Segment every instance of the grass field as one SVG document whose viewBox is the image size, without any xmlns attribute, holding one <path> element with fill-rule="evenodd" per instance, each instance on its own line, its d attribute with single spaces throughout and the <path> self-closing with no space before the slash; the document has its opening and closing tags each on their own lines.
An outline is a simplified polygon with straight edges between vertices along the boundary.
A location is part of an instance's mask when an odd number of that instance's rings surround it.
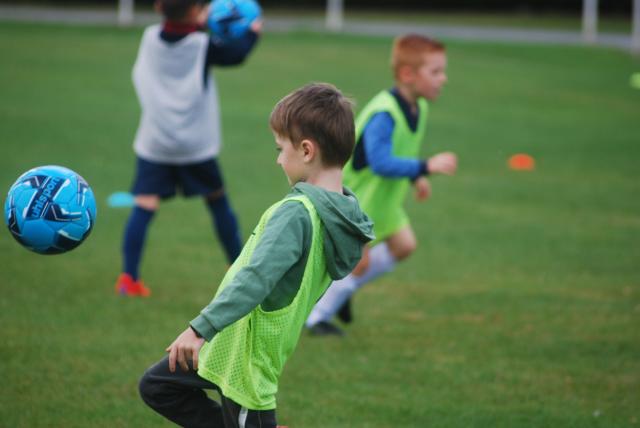
<svg viewBox="0 0 640 428">
<path fill-rule="evenodd" d="M 421 247 L 412 259 L 356 296 L 356 322 L 343 340 L 320 340 L 304 336 L 285 370 L 279 392 L 279 421 L 292 427 L 639 427 L 640 423 L 640 92 L 629 87 L 629 75 L 640 70 L 640 61 L 617 51 L 581 48 L 449 42 L 450 83 L 431 112 L 425 154 L 453 149 L 461 160 L 457 177 L 433 179 L 434 195 L 428 204 L 407 203 Z M 128 211 L 108 208 L 105 201 L 111 192 L 128 189 L 133 173 L 132 141 L 139 113 L 129 76 L 142 29 L 118 30 L 2 23 L 0 27 L 0 145 L 0 188 L 7 189 L 21 172 L 40 164 L 63 164 L 81 173 L 93 187 L 99 202 L 98 222 L 89 240 L 71 254 L 49 257 L 34 255 L 19 247 L 6 231 L 0 235 L 0 379 L 0 427 L 153 427 L 170 425 L 143 405 L 136 392 L 139 376 L 210 299 L 226 268 L 202 202 L 177 200 L 164 205 L 151 230 L 142 274 L 155 293 L 149 300 L 121 299 L 111 289 L 120 268 L 120 239 Z M 357 100 L 359 107 L 390 82 L 386 66 L 390 39 L 302 34 L 267 34 L 245 67 L 217 73 L 223 108 L 225 146 L 221 159 L 232 198 L 246 236 L 264 209 L 287 192 L 286 179 L 275 163 L 276 152 L 266 123 L 272 105 L 288 91 L 309 81 L 331 81 Z M 505 168 L 508 155 L 529 152 L 539 162 L 534 173 L 514 173 Z"/>
</svg>

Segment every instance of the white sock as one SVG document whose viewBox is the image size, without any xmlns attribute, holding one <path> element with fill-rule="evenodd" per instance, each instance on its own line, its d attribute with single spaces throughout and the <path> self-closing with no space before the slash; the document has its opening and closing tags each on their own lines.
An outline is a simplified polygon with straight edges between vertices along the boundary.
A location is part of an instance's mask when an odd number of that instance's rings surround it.
<svg viewBox="0 0 640 428">
<path fill-rule="evenodd" d="M 369 264 L 367 269 L 364 274 L 354 278 L 358 288 L 385 273 L 392 271 L 397 263 L 396 259 L 391 253 L 389 248 L 386 242 L 382 242 L 371 248 L 369 255 Z"/>
<path fill-rule="evenodd" d="M 306 322 L 306 326 L 310 327 L 322 321 L 329 321 L 337 311 L 358 287 L 351 273 L 342 279 L 332 282 L 324 294 L 314 307 Z"/>
<path fill-rule="evenodd" d="M 351 274 L 341 280 L 334 281 L 329 287 L 323 296 L 316 304 L 306 322 L 306 326 L 310 327 L 319 322 L 324 321 L 329 321 L 354 292 L 366 283 L 389 271 L 393 270 L 397 262 L 391 253 L 385 241 L 371 248 L 369 255 L 370 258 L 368 267 L 364 274 L 358 277 Z"/>
</svg>

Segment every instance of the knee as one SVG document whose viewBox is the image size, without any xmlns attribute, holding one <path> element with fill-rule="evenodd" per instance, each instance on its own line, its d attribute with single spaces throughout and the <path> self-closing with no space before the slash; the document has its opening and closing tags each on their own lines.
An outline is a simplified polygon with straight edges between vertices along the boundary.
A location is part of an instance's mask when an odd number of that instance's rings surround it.
<svg viewBox="0 0 640 428">
<path fill-rule="evenodd" d="M 414 238 L 407 244 L 406 251 L 407 256 L 411 255 L 413 253 L 417 250 L 417 240 Z"/>
<path fill-rule="evenodd" d="M 148 211 L 155 211 L 159 208 L 160 200 L 158 196 L 152 195 L 139 195 L 135 197 L 135 205 Z"/>
<path fill-rule="evenodd" d="M 140 379 L 138 385 L 138 391 L 140 396 L 145 403 L 150 407 L 155 409 L 161 406 L 162 402 L 161 395 L 162 397 L 161 391 L 158 382 L 154 381 L 152 376 L 148 369 Z"/>
<path fill-rule="evenodd" d="M 400 261 L 401 260 L 408 258 L 411 254 L 415 252 L 417 248 L 417 243 L 416 239 L 412 237 L 411 239 L 406 239 L 402 244 L 395 247 L 391 249 L 392 254 L 396 260 Z"/>
<path fill-rule="evenodd" d="M 221 188 L 206 195 L 205 198 L 208 202 L 215 202 L 224 198 L 225 194 L 224 189 Z"/>
<path fill-rule="evenodd" d="M 138 391 L 141 398 L 147 403 L 149 403 L 149 401 L 153 395 L 150 379 L 148 372 L 145 372 L 143 376 L 140 379 L 138 385 Z"/>
</svg>

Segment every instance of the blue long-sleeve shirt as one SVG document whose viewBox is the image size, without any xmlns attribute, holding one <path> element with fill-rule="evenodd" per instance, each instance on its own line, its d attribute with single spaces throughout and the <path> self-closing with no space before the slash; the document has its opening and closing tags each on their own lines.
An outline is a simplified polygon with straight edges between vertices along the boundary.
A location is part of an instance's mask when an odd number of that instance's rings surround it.
<svg viewBox="0 0 640 428">
<path fill-rule="evenodd" d="M 425 160 L 394 156 L 392 152 L 392 139 L 395 123 L 390 113 L 386 112 L 378 112 L 371 117 L 365 127 L 355 149 L 353 165 L 356 170 L 369 166 L 375 174 L 387 177 L 406 177 L 413 180 L 422 175 L 428 174 L 427 166 Z M 415 131 L 419 117 L 413 114 L 409 105 L 401 96 L 397 90 L 390 90 L 400 106 L 411 129 Z"/>
</svg>

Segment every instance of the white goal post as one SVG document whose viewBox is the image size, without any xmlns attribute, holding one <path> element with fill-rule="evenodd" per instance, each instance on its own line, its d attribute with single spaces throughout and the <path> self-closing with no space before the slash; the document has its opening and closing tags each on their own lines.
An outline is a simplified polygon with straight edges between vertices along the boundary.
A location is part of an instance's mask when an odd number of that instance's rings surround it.
<svg viewBox="0 0 640 428">
<path fill-rule="evenodd" d="M 583 0 L 582 21 L 582 37 L 585 43 L 595 43 L 597 39 L 598 5 L 598 0 Z"/>
<path fill-rule="evenodd" d="M 124 26 L 128 26 L 132 24 L 134 20 L 134 0 L 118 0 L 118 7 L 117 20 L 119 25 Z"/>
<path fill-rule="evenodd" d="M 633 0 L 632 13 L 632 28 L 631 45 L 631 49 L 633 53 L 640 54 L 640 0 Z"/>
<path fill-rule="evenodd" d="M 333 31 L 338 31 L 342 30 L 343 25 L 344 7 L 344 0 L 327 0 L 326 15 L 326 20 L 325 24 L 328 30 Z"/>
</svg>

